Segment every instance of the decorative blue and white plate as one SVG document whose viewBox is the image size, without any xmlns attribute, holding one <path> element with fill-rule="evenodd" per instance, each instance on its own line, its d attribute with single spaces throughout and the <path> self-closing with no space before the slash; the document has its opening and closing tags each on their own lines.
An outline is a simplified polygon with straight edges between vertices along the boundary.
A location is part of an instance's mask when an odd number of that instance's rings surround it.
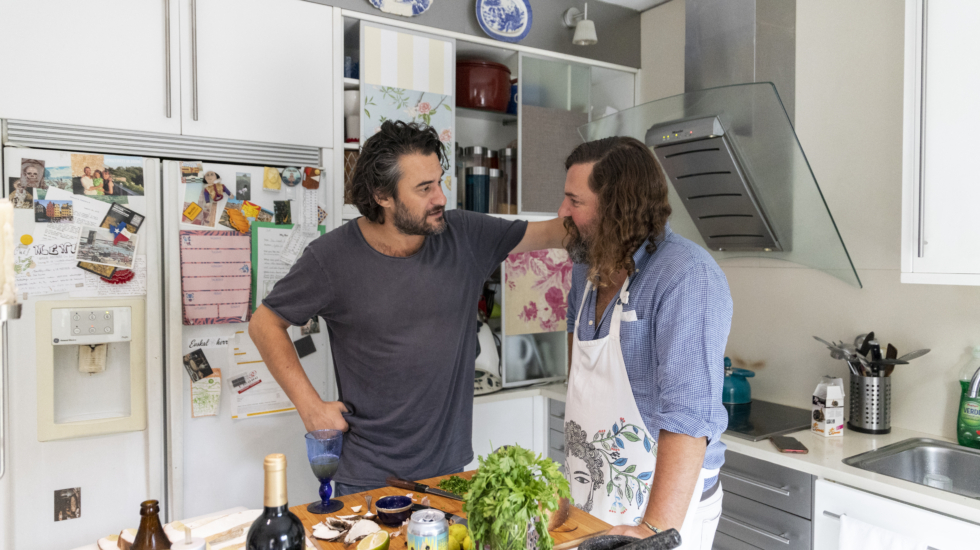
<svg viewBox="0 0 980 550">
<path fill-rule="evenodd" d="M 433 0 L 368 0 L 374 7 L 386 13 L 409 17 L 417 16 L 428 10 L 431 5 Z"/>
<path fill-rule="evenodd" d="M 488 36 L 497 40 L 515 43 L 524 39 L 532 27 L 532 11 L 528 0 L 476 0 L 476 14 L 479 25 Z"/>
</svg>

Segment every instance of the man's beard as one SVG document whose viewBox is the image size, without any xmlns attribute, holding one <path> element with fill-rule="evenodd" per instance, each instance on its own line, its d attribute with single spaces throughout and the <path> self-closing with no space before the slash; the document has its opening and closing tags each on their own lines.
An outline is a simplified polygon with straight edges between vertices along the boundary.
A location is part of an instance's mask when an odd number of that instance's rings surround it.
<svg viewBox="0 0 980 550">
<path fill-rule="evenodd" d="M 571 260 L 575 263 L 584 264 L 588 265 L 592 244 L 590 236 L 584 236 L 580 231 L 571 218 L 566 218 L 564 224 L 568 234 L 568 241 L 565 248 L 568 253 Z M 587 233 L 592 233 L 591 228 L 586 227 Z"/>
<path fill-rule="evenodd" d="M 396 229 L 406 235 L 421 236 L 427 236 L 440 234 L 446 229 L 446 221 L 444 216 L 432 225 L 427 220 L 428 216 L 438 214 L 444 212 L 444 207 L 440 207 L 426 212 L 419 218 L 414 218 L 403 203 L 396 198 L 394 214 L 392 221 Z"/>
</svg>

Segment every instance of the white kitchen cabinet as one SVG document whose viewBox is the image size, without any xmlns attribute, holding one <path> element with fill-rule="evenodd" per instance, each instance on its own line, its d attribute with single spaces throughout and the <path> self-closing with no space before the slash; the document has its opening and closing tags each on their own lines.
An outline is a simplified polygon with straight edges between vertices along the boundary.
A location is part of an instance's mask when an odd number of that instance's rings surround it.
<svg viewBox="0 0 980 550">
<path fill-rule="evenodd" d="M 975 23 L 980 17 L 980 4 L 972 0 L 946 0 L 940 3 L 923 0 L 906 0 L 904 119 L 902 258 L 901 282 L 916 283 L 980 285 L 980 232 L 976 224 L 976 205 L 980 203 L 980 189 L 974 174 L 975 146 L 966 133 L 980 124 L 980 112 L 973 108 L 975 91 L 980 88 L 980 66 L 960 61 L 980 56 L 980 48 L 975 39 Z"/>
<path fill-rule="evenodd" d="M 814 529 L 813 550 L 835 550 L 839 548 L 840 526 L 839 516 L 844 515 L 917 540 L 935 550 L 952 550 L 974 546 L 980 538 L 980 526 L 842 485 L 819 479 L 815 484 L 814 511 Z"/>
<path fill-rule="evenodd" d="M 490 394 L 482 399 L 478 397 L 474 405 L 472 439 L 474 458 L 472 462 L 466 466 L 465 471 L 478 468 L 477 457 L 486 455 L 503 445 L 517 445 L 543 455 L 545 451 L 546 424 L 545 419 L 547 414 L 545 398 L 540 396 L 531 396 L 506 399 L 499 399 L 499 395 Z"/>
<path fill-rule="evenodd" d="M 129 0 L 0 0 L 0 118 L 6 118 L 176 134 L 180 132 L 178 0 L 135 1 Z"/>
<path fill-rule="evenodd" d="M 301 0 L 170 0 L 181 4 L 181 110 L 182 130 L 184 135 L 324 147 L 332 147 L 333 117 L 332 85 L 335 72 L 332 61 L 332 8 Z"/>
</svg>

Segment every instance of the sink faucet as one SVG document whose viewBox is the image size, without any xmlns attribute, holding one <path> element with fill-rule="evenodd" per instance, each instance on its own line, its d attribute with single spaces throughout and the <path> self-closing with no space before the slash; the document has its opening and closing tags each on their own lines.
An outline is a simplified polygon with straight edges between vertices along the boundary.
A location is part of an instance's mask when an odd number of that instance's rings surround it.
<svg viewBox="0 0 980 550">
<path fill-rule="evenodd" d="M 980 368 L 978 368 L 976 372 L 972 376 L 969 388 L 968 395 L 969 398 L 975 398 L 980 397 L 980 378 Z"/>
</svg>

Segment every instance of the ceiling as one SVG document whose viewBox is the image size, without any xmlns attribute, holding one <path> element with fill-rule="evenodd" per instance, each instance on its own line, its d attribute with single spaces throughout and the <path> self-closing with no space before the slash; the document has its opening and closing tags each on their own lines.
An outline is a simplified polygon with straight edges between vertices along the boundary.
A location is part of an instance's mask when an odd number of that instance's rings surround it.
<svg viewBox="0 0 980 550">
<path fill-rule="evenodd" d="M 661 4 L 665 3 L 670 0 L 599 0 L 602 2 L 621 6 L 639 11 L 645 11 Z"/>
</svg>

